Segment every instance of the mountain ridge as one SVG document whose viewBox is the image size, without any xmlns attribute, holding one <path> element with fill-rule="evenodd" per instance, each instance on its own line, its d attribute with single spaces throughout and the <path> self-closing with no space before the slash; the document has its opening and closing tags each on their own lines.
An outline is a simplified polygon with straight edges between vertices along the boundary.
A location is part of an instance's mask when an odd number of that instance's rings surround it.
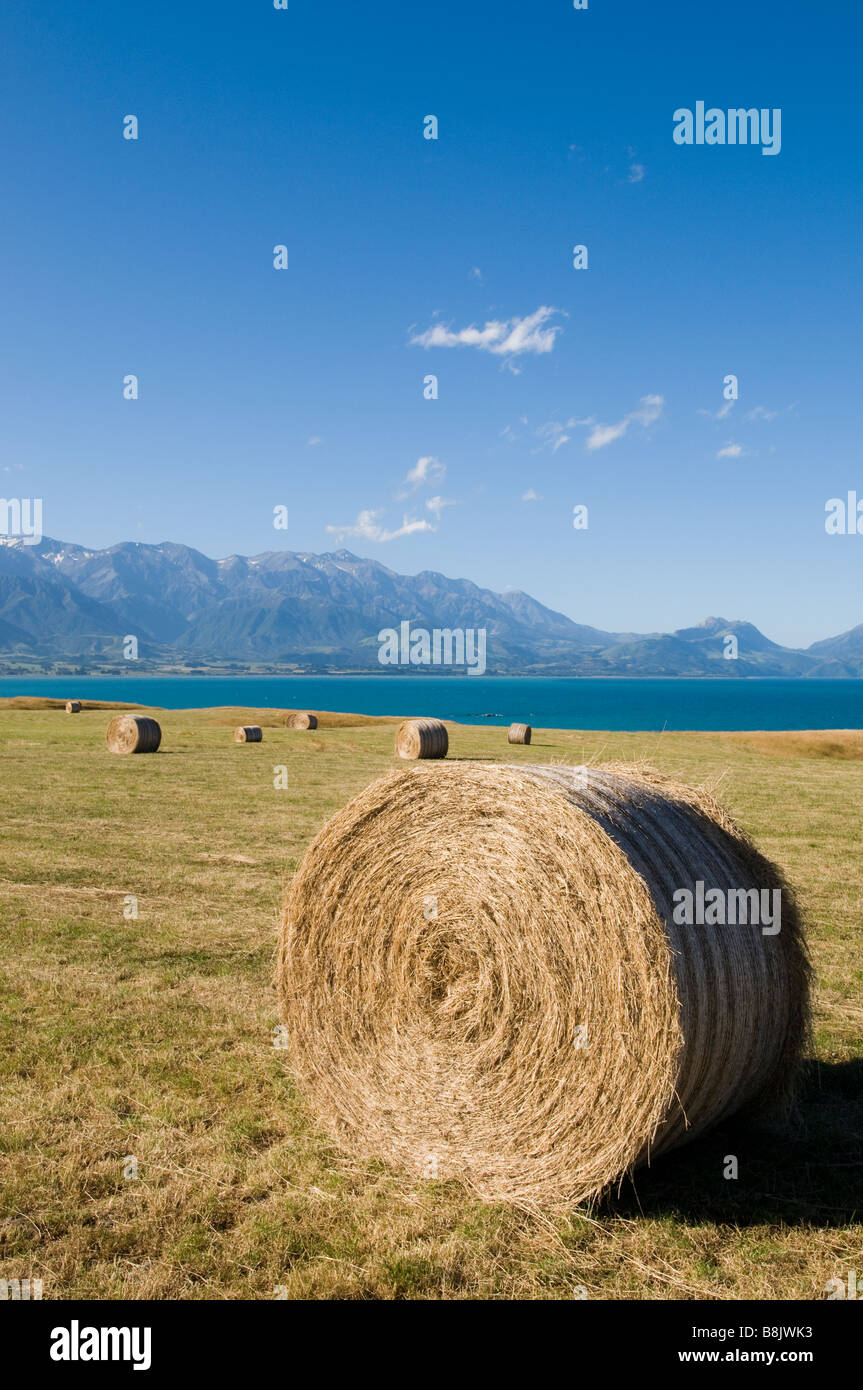
<svg viewBox="0 0 863 1390">
<path fill-rule="evenodd" d="M 378 631 L 409 621 L 413 628 L 486 628 L 488 672 L 501 674 L 781 676 L 863 678 L 863 624 L 804 649 L 782 648 L 745 620 L 711 617 L 671 633 L 615 633 L 577 622 L 518 589 L 499 593 L 464 578 L 453 579 L 430 569 L 408 577 L 345 549 L 322 553 L 277 550 L 213 559 L 179 542 L 124 542 L 99 550 L 45 537 L 33 546 L 9 538 L 0 542 L 0 668 L 76 663 L 78 669 L 124 667 L 123 641 L 136 635 L 141 664 L 149 668 L 248 666 L 316 671 L 387 671 L 378 662 Z"/>
</svg>

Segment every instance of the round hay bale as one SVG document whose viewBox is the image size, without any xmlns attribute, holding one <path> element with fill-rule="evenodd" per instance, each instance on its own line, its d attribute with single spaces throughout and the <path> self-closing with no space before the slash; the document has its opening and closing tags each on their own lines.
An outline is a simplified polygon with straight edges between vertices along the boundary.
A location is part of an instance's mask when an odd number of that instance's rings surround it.
<svg viewBox="0 0 863 1390">
<path fill-rule="evenodd" d="M 234 741 L 240 743 L 262 742 L 262 730 L 260 726 L 240 726 L 235 729 L 234 736 Z"/>
<path fill-rule="evenodd" d="M 309 712 L 295 712 L 286 716 L 285 727 L 295 730 L 315 730 L 318 726 L 318 721 L 317 716 Z"/>
<path fill-rule="evenodd" d="M 532 728 L 529 724 L 517 723 L 512 723 L 508 729 L 507 740 L 509 744 L 519 744 L 530 745 L 532 734 Z"/>
<path fill-rule="evenodd" d="M 762 857 L 709 796 L 638 769 L 611 765 L 599 769 L 450 763 L 435 769 L 401 769 L 373 783 L 323 827 L 288 889 L 280 933 L 277 981 L 291 1064 L 321 1124 L 344 1149 L 425 1176 L 460 1179 L 484 1198 L 564 1207 L 600 1193 L 628 1171 L 715 1125 L 742 1107 L 787 1101 L 808 1022 L 809 965 L 793 895 L 777 869 Z M 757 925 L 679 925 L 674 893 L 699 884 L 723 891 L 757 889 L 781 893 L 781 931 L 769 936 Z"/>
<path fill-rule="evenodd" d="M 81 712 L 82 706 L 81 702 L 77 700 L 71 700 L 66 702 L 65 709 L 68 714 L 75 714 Z"/>
<path fill-rule="evenodd" d="M 106 734 L 107 744 L 110 751 L 117 754 L 152 753 L 158 750 L 161 740 L 161 728 L 157 721 L 149 717 L 124 714 L 117 716 L 110 721 Z"/>
<path fill-rule="evenodd" d="M 395 743 L 395 754 L 404 759 L 444 759 L 448 751 L 448 733 L 445 725 L 442 721 L 432 718 L 417 718 L 403 721 L 397 728 Z"/>
</svg>

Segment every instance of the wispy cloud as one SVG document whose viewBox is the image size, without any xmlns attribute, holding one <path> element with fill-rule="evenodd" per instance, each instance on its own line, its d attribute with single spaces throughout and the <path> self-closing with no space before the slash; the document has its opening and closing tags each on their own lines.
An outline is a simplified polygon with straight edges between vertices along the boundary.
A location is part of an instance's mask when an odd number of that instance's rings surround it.
<svg viewBox="0 0 863 1390">
<path fill-rule="evenodd" d="M 716 459 L 731 458 L 738 458 L 742 456 L 744 451 L 741 445 L 735 442 L 730 441 L 719 450 L 716 455 Z"/>
<path fill-rule="evenodd" d="M 587 447 L 589 451 L 595 451 L 614 442 L 626 433 L 629 423 L 628 419 L 623 420 L 614 425 L 605 425 L 599 424 L 594 426 L 587 440 Z"/>
<path fill-rule="evenodd" d="M 550 447 L 552 453 L 556 453 L 558 449 L 570 441 L 572 436 L 565 431 L 573 428 L 577 423 L 575 419 L 571 419 L 564 424 L 555 421 L 549 422 L 539 427 L 535 432 L 538 438 L 542 439 L 542 447 Z"/>
<path fill-rule="evenodd" d="M 378 543 L 383 543 L 421 532 L 434 532 L 438 527 L 427 519 L 404 514 L 401 526 L 389 528 L 380 521 L 384 514 L 384 509 L 362 509 L 353 523 L 326 525 L 325 530 L 341 539 L 349 536 Z M 408 472 L 397 495 L 397 500 L 403 500 L 421 487 L 443 479 L 446 473 L 446 466 L 435 456 L 422 456 Z M 443 508 L 455 505 L 453 501 L 437 495 L 425 500 L 425 507 L 439 523 Z"/>
<path fill-rule="evenodd" d="M 432 531 L 436 529 L 428 520 L 404 517 L 400 528 L 388 530 L 380 524 L 379 518 L 383 516 L 383 510 L 361 510 L 354 523 L 343 525 L 327 525 L 324 530 L 341 540 L 348 536 L 380 543 L 386 542 L 416 533 Z"/>
<path fill-rule="evenodd" d="M 426 500 L 425 504 L 426 508 L 434 514 L 439 521 L 441 513 L 444 508 L 455 505 L 454 501 L 440 496 L 436 496 Z"/>
<path fill-rule="evenodd" d="M 322 438 L 319 436 L 311 436 L 307 441 L 307 446 L 316 446 L 322 443 Z"/>
<path fill-rule="evenodd" d="M 535 492 L 532 488 L 530 488 L 522 494 L 521 500 L 525 502 L 536 501 L 542 500 L 541 496 Z"/>
<path fill-rule="evenodd" d="M 506 438 L 510 444 L 518 441 L 519 437 L 519 433 L 512 425 L 508 424 L 500 432 L 501 437 Z M 527 427 L 528 419 L 526 416 L 520 416 L 518 423 Z"/>
<path fill-rule="evenodd" d="M 708 418 L 719 421 L 727 417 L 735 404 L 734 400 L 727 400 L 717 412 L 710 411 L 705 409 L 699 409 L 698 413 Z"/>
<path fill-rule="evenodd" d="M 436 481 L 440 481 L 445 477 L 446 467 L 436 456 L 423 456 L 417 460 L 416 466 L 409 470 L 401 486 L 401 490 L 398 494 L 398 499 L 402 500 L 423 485 Z"/>
<path fill-rule="evenodd" d="M 573 422 L 593 426 L 586 442 L 588 450 L 592 452 L 605 447 L 624 436 L 632 423 L 637 423 L 646 428 L 660 418 L 664 404 L 664 397 L 654 394 L 650 394 L 641 398 L 639 408 L 630 412 L 619 421 L 613 424 L 595 423 L 591 420 Z"/>
<path fill-rule="evenodd" d="M 630 163 L 627 177 L 627 181 L 632 184 L 639 183 L 645 178 L 645 167 L 637 159 L 637 151 L 634 147 L 628 146 L 627 153 Z"/>
<path fill-rule="evenodd" d="M 747 421 L 763 420 L 769 422 L 775 419 L 779 413 L 778 411 L 771 411 L 760 405 L 751 410 L 743 417 Z"/>
<path fill-rule="evenodd" d="M 458 330 L 439 323 L 418 334 L 411 334 L 410 343 L 427 349 L 433 347 L 451 348 L 472 347 L 506 359 L 512 359 L 527 353 L 542 355 L 552 352 L 558 334 L 562 331 L 562 325 L 549 323 L 554 315 L 564 312 L 549 306 L 542 306 L 533 313 L 522 318 L 514 317 L 508 320 L 490 320 L 481 327 L 474 325 Z"/>
<path fill-rule="evenodd" d="M 469 272 L 469 278 L 476 280 L 481 284 L 483 284 L 484 280 L 482 272 L 479 267 L 474 266 Z"/>
</svg>

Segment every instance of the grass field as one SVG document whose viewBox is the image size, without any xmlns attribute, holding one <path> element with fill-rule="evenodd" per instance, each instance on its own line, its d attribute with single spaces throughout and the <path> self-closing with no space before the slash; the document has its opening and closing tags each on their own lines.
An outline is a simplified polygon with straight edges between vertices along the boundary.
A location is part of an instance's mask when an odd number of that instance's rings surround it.
<svg viewBox="0 0 863 1390">
<path fill-rule="evenodd" d="M 683 780 L 709 785 L 799 889 L 817 975 L 815 1054 L 807 1070 L 798 1118 L 788 1129 L 735 1121 L 657 1163 L 603 1202 L 561 1218 L 476 1202 L 455 1184 L 412 1181 L 376 1165 L 358 1166 L 320 1138 L 273 1040 L 278 1011 L 271 976 L 281 891 L 317 828 L 355 792 L 392 765 L 393 724 L 337 716 L 307 734 L 266 726 L 262 745 L 233 745 L 233 724 L 273 721 L 268 711 L 158 711 L 164 743 L 156 756 L 120 758 L 105 750 L 106 710 L 13 709 L 0 705 L 2 840 L 0 847 L 0 1278 L 42 1278 L 45 1298 L 570 1298 L 581 1285 L 591 1298 L 823 1298 L 826 1280 L 863 1270 L 863 954 L 861 950 L 863 739 L 860 734 L 643 734 L 536 731 L 530 748 L 508 747 L 501 728 L 452 727 L 450 755 L 523 762 L 642 759 Z M 739 1156 L 739 1179 L 722 1178 L 727 1154 Z M 273 786 L 279 766 L 288 768 L 288 789 Z"/>
</svg>

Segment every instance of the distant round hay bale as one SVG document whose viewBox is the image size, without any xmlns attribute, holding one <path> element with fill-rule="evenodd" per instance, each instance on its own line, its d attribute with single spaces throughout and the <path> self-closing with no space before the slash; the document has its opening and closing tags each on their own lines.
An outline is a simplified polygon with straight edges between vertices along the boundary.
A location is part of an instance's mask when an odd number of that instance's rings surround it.
<svg viewBox="0 0 863 1390">
<path fill-rule="evenodd" d="M 158 750 L 161 740 L 161 728 L 157 721 L 149 717 L 124 714 L 117 716 L 110 721 L 106 734 L 107 744 L 110 751 L 117 754 L 152 753 Z"/>
<path fill-rule="evenodd" d="M 75 700 L 66 701 L 65 709 L 68 714 L 75 714 L 81 712 L 82 706 L 81 701 Z"/>
<path fill-rule="evenodd" d="M 726 1119 L 742 1107 L 787 1101 L 808 1024 L 809 965 L 793 895 L 777 869 L 762 857 L 709 796 L 642 770 L 611 765 L 599 769 L 446 763 L 439 768 L 400 769 L 372 784 L 325 825 L 306 854 L 287 893 L 280 933 L 277 982 L 291 1065 L 321 1125 L 348 1152 L 387 1162 L 416 1176 L 460 1179 L 483 1198 L 565 1207 L 600 1193 L 630 1170 Z M 770 936 L 758 925 L 680 925 L 677 890 L 696 892 L 699 881 L 722 891 L 755 889 L 781 892 L 781 931 Z"/>
<path fill-rule="evenodd" d="M 397 729 L 395 743 L 395 754 L 404 759 L 444 759 L 448 751 L 448 734 L 446 726 L 442 721 L 432 718 L 416 718 L 403 721 Z"/>
<path fill-rule="evenodd" d="M 532 725 L 521 723 L 512 723 L 508 729 L 507 740 L 509 744 L 519 744 L 530 745 L 532 734 Z"/>
<path fill-rule="evenodd" d="M 259 726 L 240 726 L 235 729 L 234 736 L 234 741 L 249 743 L 262 741 L 262 728 Z"/>
<path fill-rule="evenodd" d="M 296 712 L 287 716 L 285 722 L 285 727 L 294 730 L 312 730 L 318 728 L 318 720 L 316 716 L 309 712 Z"/>
</svg>

